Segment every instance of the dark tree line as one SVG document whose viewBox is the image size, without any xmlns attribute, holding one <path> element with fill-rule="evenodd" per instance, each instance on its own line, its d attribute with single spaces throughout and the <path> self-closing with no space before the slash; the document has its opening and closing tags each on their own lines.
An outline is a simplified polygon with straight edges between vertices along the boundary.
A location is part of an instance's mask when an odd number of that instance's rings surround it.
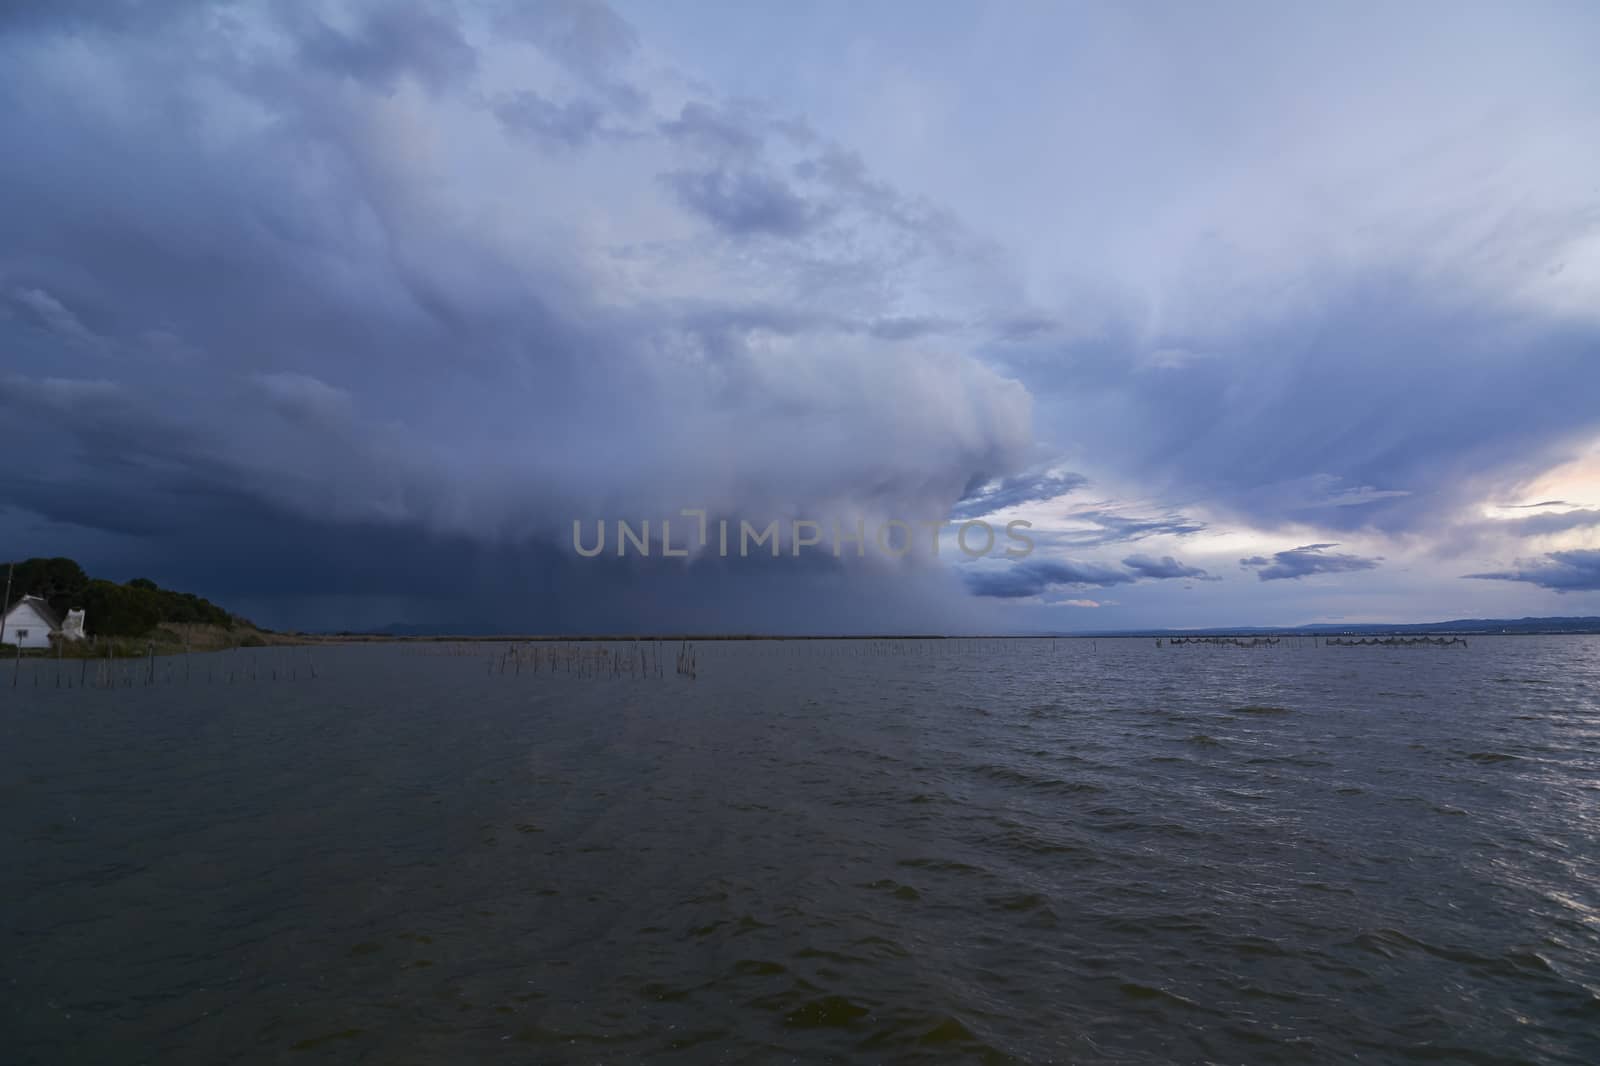
<svg viewBox="0 0 1600 1066">
<path fill-rule="evenodd" d="M 221 608 L 196 595 L 163 589 L 148 579 L 137 578 L 124 584 L 89 577 L 78 563 L 65 557 L 27 559 L 14 565 L 8 608 L 27 594 L 42 597 L 63 617 L 68 609 L 85 609 L 85 628 L 87 633 L 105 636 L 141 636 L 164 623 L 216 625 L 231 629 L 239 620 Z"/>
</svg>

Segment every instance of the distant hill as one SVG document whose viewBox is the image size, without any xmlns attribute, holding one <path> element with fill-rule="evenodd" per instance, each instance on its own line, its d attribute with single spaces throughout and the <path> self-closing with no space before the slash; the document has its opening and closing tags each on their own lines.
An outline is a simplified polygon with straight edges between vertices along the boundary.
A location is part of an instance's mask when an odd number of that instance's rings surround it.
<svg viewBox="0 0 1600 1066">
<path fill-rule="evenodd" d="M 1314 634 L 1361 635 L 1406 634 L 1476 635 L 1497 634 L 1600 634 L 1600 617 L 1592 616 L 1575 617 L 1554 616 L 1514 619 L 1469 619 L 1409 624 L 1375 623 L 1358 624 L 1332 623 L 1290 627 L 1226 627 L 1179 629 L 1135 629 L 1072 634 L 1091 636 L 1177 636 L 1203 634 L 1230 636 L 1269 634 L 1274 635 Z"/>
<path fill-rule="evenodd" d="M 503 635 L 505 631 L 494 627 L 479 624 L 459 623 L 416 624 L 393 623 L 363 631 L 359 634 L 346 632 L 336 635 L 366 635 L 396 637 L 477 637 Z"/>
<path fill-rule="evenodd" d="M 254 628 L 246 621 L 194 594 L 164 589 L 141 577 L 122 584 L 89 576 L 77 562 L 66 557 L 34 558 L 10 564 L 0 563 L 0 571 L 12 567 L 10 593 L 6 609 L 26 595 L 43 596 L 57 612 L 82 608 L 85 612 L 85 629 L 88 634 L 105 637 L 137 637 L 147 635 L 162 625 L 211 626 L 233 631 L 235 627 Z M 0 575 L 0 591 L 6 578 Z"/>
<path fill-rule="evenodd" d="M 795 640 L 808 639 L 920 639 L 1002 637 L 1154 637 L 1206 635 L 1231 636 L 1274 635 L 1374 635 L 1403 634 L 1475 635 L 1498 634 L 1600 634 L 1600 617 L 1530 617 L 1519 619 L 1466 619 L 1425 623 L 1332 623 L 1290 627 L 1251 626 L 1135 629 L 984 634 L 980 633 L 907 635 L 824 633 L 803 635 L 704 633 L 674 635 L 674 639 L 725 640 L 748 639 Z M 512 631 L 487 625 L 464 623 L 410 624 L 394 623 L 358 632 L 329 632 L 324 636 L 408 639 L 427 638 L 490 638 L 514 635 Z M 552 638 L 577 639 L 597 638 L 592 634 L 551 634 Z M 613 639 L 630 639 L 627 634 L 613 635 Z M 649 635 L 639 634 L 640 639 L 651 639 Z"/>
</svg>

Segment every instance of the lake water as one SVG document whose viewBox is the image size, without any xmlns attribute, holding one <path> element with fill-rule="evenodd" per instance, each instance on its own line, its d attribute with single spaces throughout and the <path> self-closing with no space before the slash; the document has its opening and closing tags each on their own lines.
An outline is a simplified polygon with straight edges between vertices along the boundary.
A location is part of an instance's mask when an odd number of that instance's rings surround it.
<svg viewBox="0 0 1600 1066">
<path fill-rule="evenodd" d="M 676 676 L 669 647 L 662 678 L 555 675 L 495 662 L 502 649 L 376 646 L 256 653 L 262 681 L 238 681 L 251 652 L 161 664 L 158 684 L 109 689 L 54 688 L 53 662 L 0 674 L 0 1062 L 19 1063 L 871 1062 L 1600 1063 L 1600 637 L 1499 637 L 1450 648 L 1156 648 L 1152 640 L 699 643 L 697 680 Z"/>
</svg>

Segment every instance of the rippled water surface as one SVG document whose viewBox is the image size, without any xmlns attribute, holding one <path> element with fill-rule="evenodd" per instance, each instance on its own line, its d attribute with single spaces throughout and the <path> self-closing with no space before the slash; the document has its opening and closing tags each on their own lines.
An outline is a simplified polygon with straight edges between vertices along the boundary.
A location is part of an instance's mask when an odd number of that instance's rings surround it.
<svg viewBox="0 0 1600 1066">
<path fill-rule="evenodd" d="M 0 670 L 0 1054 L 4 1063 L 457 1062 L 1600 1062 L 1600 638 L 1475 637 L 1468 648 L 1155 648 L 1153 640 L 700 643 L 697 678 L 636 678 L 500 671 L 488 645 L 454 657 L 396 645 L 321 649 L 288 680 L 225 684 L 226 656 L 125 689 L 56 689 L 50 662 Z"/>
</svg>

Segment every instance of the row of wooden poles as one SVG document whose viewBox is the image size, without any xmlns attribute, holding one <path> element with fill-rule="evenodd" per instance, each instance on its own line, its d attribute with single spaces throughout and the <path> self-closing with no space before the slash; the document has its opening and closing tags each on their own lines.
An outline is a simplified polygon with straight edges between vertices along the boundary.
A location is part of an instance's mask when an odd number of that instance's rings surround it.
<svg viewBox="0 0 1600 1066">
<path fill-rule="evenodd" d="M 1453 636 L 1447 639 L 1443 637 L 1418 637 L 1414 638 L 1398 637 L 1353 639 L 1328 638 L 1325 642 L 1325 646 L 1340 646 L 1344 647 L 1367 646 L 1396 647 L 1431 646 L 1453 646 L 1458 645 L 1464 647 L 1468 645 L 1466 638 Z"/>
<path fill-rule="evenodd" d="M 1244 639 L 1233 637 L 1179 637 L 1170 639 L 1168 643 L 1174 646 L 1196 645 L 1200 644 L 1248 648 L 1275 646 L 1280 643 L 1279 638 L 1256 638 Z M 1157 647 L 1162 646 L 1162 641 L 1159 637 L 1156 642 Z"/>
<path fill-rule="evenodd" d="M 525 669 L 532 674 L 559 674 L 588 678 L 637 678 L 664 677 L 663 641 L 643 640 L 620 645 L 589 643 L 556 643 L 538 642 L 514 643 L 492 649 L 486 656 L 481 645 L 461 644 L 423 645 L 415 653 L 426 656 L 470 657 L 483 655 L 488 673 L 519 676 Z M 697 654 L 692 643 L 685 641 L 679 643 L 675 661 L 675 674 L 693 679 L 697 677 Z"/>
<path fill-rule="evenodd" d="M 152 643 L 146 655 L 135 658 L 113 658 L 109 646 L 105 657 L 64 659 L 58 643 L 56 658 L 30 658 L 34 687 L 42 687 L 41 677 L 54 663 L 54 688 L 127 688 L 165 683 L 193 683 L 201 680 L 188 651 L 183 654 L 180 670 L 175 656 L 157 657 Z M 310 648 L 294 649 L 284 647 L 267 654 L 265 663 L 259 649 L 250 649 L 248 661 L 242 661 L 243 648 L 204 657 L 204 683 L 222 683 L 299 680 L 301 666 L 295 651 L 304 650 L 308 678 L 319 677 Z M 19 645 L 14 662 L 12 688 L 20 687 L 22 657 Z M 71 667 L 72 661 L 80 665 L 75 679 Z"/>
</svg>

